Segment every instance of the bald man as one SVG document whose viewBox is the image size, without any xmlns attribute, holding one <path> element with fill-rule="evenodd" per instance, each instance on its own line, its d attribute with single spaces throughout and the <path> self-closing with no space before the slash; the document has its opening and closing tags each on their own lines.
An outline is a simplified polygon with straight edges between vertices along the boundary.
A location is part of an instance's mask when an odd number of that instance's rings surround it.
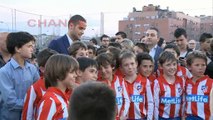
<svg viewBox="0 0 213 120">
<path fill-rule="evenodd" d="M 192 39 L 193 40 L 189 40 L 188 45 L 189 49 L 195 50 L 196 46 L 196 41 Z"/>
<path fill-rule="evenodd" d="M 11 54 L 8 52 L 6 44 L 6 40 L 9 33 L 7 32 L 4 32 L 0 33 L 0 68 L 5 65 L 10 58 L 11 58 Z"/>
<path fill-rule="evenodd" d="M 6 45 L 6 40 L 9 33 L 5 32 L 1 32 L 0 35 L 0 68 L 4 66 L 11 57 L 11 55 L 8 51 Z M 1 115 L 2 102 L 1 99 L 2 99 L 1 96 L 1 90 L 0 92 L 0 117 Z"/>
<path fill-rule="evenodd" d="M 0 35 L 0 68 L 5 65 L 10 58 L 11 58 L 11 54 L 8 52 L 6 44 L 6 40 L 9 33 L 7 32 L 1 32 Z"/>
</svg>

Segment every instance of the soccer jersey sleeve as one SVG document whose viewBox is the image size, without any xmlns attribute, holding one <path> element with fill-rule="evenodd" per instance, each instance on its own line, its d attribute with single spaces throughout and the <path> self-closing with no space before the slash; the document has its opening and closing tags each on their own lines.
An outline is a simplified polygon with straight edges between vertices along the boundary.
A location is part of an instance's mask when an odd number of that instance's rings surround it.
<svg viewBox="0 0 213 120">
<path fill-rule="evenodd" d="M 23 110 L 22 113 L 22 120 L 30 120 L 34 119 L 34 102 L 36 98 L 36 94 L 33 86 L 32 84 L 30 88 L 29 88 L 25 97 Z"/>
<path fill-rule="evenodd" d="M 38 115 L 37 120 L 48 120 L 55 119 L 53 118 L 55 113 L 56 113 L 56 105 L 54 101 L 55 100 L 47 99 L 43 101 L 42 101 L 40 105 L 39 106 L 38 111 Z"/>
</svg>

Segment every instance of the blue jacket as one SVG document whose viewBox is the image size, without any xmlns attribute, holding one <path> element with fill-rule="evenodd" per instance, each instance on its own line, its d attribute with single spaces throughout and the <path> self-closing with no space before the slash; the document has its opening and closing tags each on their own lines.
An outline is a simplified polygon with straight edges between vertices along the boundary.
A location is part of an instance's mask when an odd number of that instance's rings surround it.
<svg viewBox="0 0 213 120">
<path fill-rule="evenodd" d="M 51 41 L 48 47 L 49 48 L 54 50 L 58 52 L 59 53 L 64 54 L 68 54 L 66 55 L 70 54 L 68 52 L 68 48 L 70 45 L 68 39 L 66 35 L 63 36 L 57 39 Z"/>
<path fill-rule="evenodd" d="M 161 47 L 157 46 L 156 51 L 154 57 L 154 72 L 156 72 L 158 68 L 158 59 L 160 55 L 163 51 L 163 49 Z"/>
</svg>

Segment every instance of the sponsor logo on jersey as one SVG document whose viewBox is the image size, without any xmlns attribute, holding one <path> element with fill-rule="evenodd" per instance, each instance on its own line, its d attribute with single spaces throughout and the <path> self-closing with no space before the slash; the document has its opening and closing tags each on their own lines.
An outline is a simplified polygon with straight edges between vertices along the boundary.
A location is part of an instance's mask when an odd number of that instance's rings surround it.
<svg viewBox="0 0 213 120">
<path fill-rule="evenodd" d="M 144 96 L 140 95 L 131 95 L 131 101 L 135 103 L 139 103 L 144 101 Z"/>
<path fill-rule="evenodd" d="M 181 102 L 181 97 L 161 97 L 160 100 L 161 103 L 164 104 L 180 104 Z"/>
<path fill-rule="evenodd" d="M 208 98 L 210 98 L 206 95 L 187 95 L 186 97 L 186 101 L 189 102 L 195 102 L 208 103 Z"/>
<path fill-rule="evenodd" d="M 116 97 L 116 101 L 117 105 L 122 105 L 123 101 L 123 98 L 121 97 Z"/>
</svg>

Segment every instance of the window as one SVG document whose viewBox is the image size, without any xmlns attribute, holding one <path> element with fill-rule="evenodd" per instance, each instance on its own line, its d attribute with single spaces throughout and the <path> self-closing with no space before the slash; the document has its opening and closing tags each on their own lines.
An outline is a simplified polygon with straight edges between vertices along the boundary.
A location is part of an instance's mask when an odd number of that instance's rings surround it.
<svg viewBox="0 0 213 120">
<path fill-rule="evenodd" d="M 138 28 L 142 26 L 139 24 L 135 24 L 135 28 Z"/>
<path fill-rule="evenodd" d="M 151 19 L 155 19 L 155 16 L 151 16 Z"/>
<path fill-rule="evenodd" d="M 134 18 L 130 18 L 130 21 L 134 21 Z"/>
<path fill-rule="evenodd" d="M 149 27 L 149 24 L 145 24 L 142 26 L 146 27 Z"/>
</svg>

